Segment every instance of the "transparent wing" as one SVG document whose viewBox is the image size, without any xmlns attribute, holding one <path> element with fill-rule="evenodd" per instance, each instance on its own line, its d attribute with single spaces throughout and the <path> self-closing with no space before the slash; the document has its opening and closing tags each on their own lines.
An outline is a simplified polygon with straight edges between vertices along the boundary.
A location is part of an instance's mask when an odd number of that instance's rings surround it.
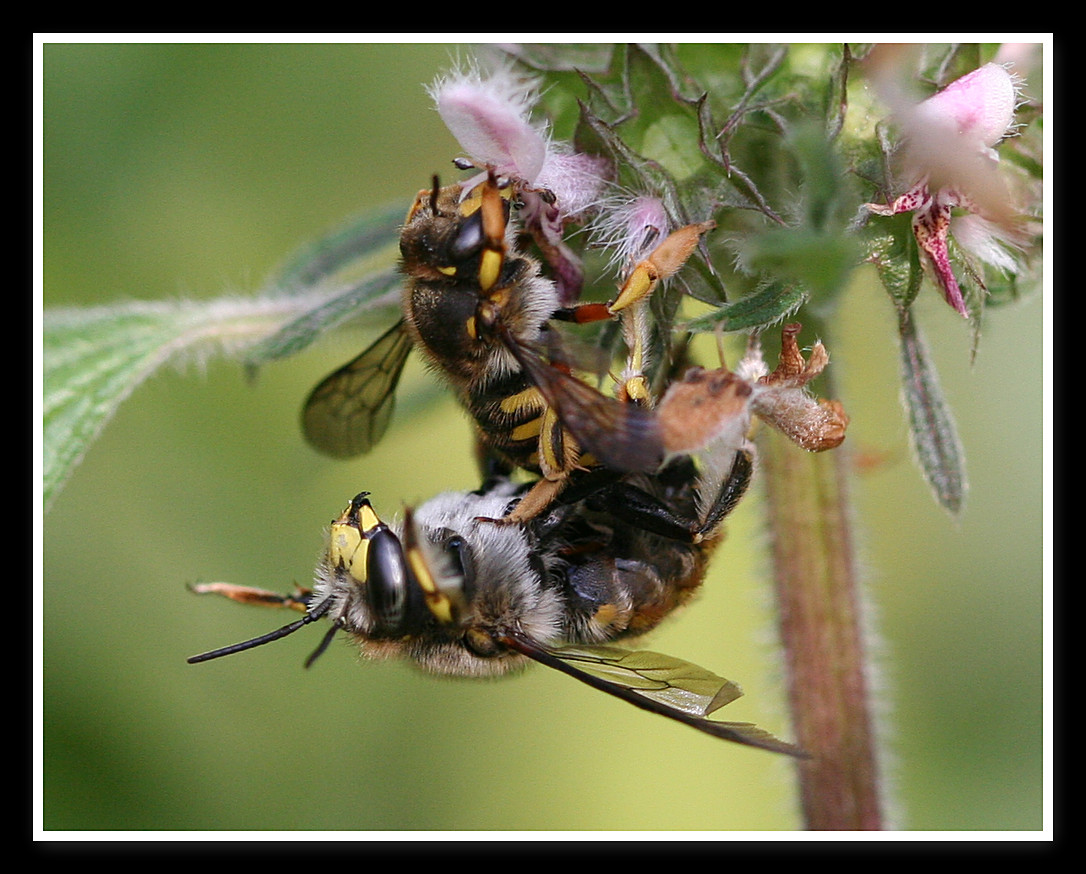
<svg viewBox="0 0 1086 874">
<path fill-rule="evenodd" d="M 304 406 L 302 416 L 303 434 L 313 447 L 333 457 L 346 458 L 369 452 L 380 440 L 388 426 L 394 407 L 395 389 L 403 370 L 412 343 L 402 319 L 357 357 L 328 376 L 312 390 Z"/>
<path fill-rule="evenodd" d="M 502 639 L 507 646 L 533 659 L 645 710 L 670 718 L 716 737 L 746 745 L 803 758 L 808 755 L 795 746 L 750 723 L 716 721 L 707 716 L 743 694 L 735 684 L 697 665 L 663 654 L 646 651 L 629 651 L 618 647 L 579 645 L 556 648 L 544 647 L 514 631 Z"/>
<path fill-rule="evenodd" d="M 591 386 L 545 360 L 539 353 L 506 335 L 503 339 L 555 412 L 564 427 L 573 435 L 583 452 L 590 454 L 606 467 L 623 472 L 656 472 L 666 456 L 658 420 L 651 410 L 607 396 Z"/>
</svg>

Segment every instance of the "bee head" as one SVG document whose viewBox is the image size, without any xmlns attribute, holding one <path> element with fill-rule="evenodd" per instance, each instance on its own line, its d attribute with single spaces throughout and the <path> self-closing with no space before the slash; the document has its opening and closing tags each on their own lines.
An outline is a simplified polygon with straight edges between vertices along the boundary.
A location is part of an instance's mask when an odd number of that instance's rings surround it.
<svg viewBox="0 0 1086 874">
<path fill-rule="evenodd" d="M 543 641 L 556 638 L 562 626 L 562 604 L 559 594 L 544 585 L 544 573 L 534 552 L 534 544 L 524 526 L 499 524 L 519 487 L 510 483 L 484 492 L 442 494 L 414 510 L 408 508 L 395 529 L 379 519 L 364 491 L 355 497 L 330 526 L 327 549 L 317 569 L 315 589 L 303 599 L 290 599 L 240 586 L 204 587 L 245 603 L 272 603 L 306 609 L 304 617 L 263 636 L 189 658 L 193 664 L 250 649 L 286 636 L 325 616 L 333 624 L 305 665 L 311 665 L 340 630 L 347 632 L 369 656 L 406 658 L 435 673 L 469 676 L 499 675 L 528 662 L 503 643 L 514 628 Z"/>
<path fill-rule="evenodd" d="M 446 493 L 413 510 L 408 508 L 394 529 L 379 520 L 364 494 L 355 499 L 331 526 L 328 551 L 318 576 L 317 597 L 335 602 L 329 612 L 338 626 L 354 637 L 369 656 L 409 658 L 432 672 L 461 675 L 484 675 L 504 672 L 525 661 L 498 642 L 510 627 L 523 627 L 544 638 L 552 637 L 559 625 L 561 605 L 554 594 L 542 586 L 542 574 L 533 559 L 532 544 L 522 526 L 500 524 L 514 490 L 479 493 Z"/>
<path fill-rule="evenodd" d="M 438 545 L 419 535 L 410 508 L 405 513 L 402 538 L 376 515 L 365 492 L 356 496 L 331 526 L 325 566 L 332 597 L 341 602 L 340 621 L 343 627 L 370 640 L 396 640 L 456 628 L 473 583 L 470 550 L 461 539 L 451 535 Z"/>
</svg>

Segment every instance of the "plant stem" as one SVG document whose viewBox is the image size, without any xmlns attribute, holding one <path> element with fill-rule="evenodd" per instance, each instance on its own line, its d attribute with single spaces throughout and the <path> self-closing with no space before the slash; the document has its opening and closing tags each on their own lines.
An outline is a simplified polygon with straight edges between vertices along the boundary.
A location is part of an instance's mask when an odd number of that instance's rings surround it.
<svg viewBox="0 0 1086 874">
<path fill-rule="evenodd" d="M 785 656 L 789 700 L 797 743 L 813 757 L 798 763 L 802 809 L 807 830 L 877 830 L 882 828 L 877 754 L 868 692 L 861 608 L 853 551 L 845 469 L 847 458 L 841 449 L 816 454 L 803 451 L 768 427 L 760 437 L 761 475 L 766 488 L 781 641 Z"/>
</svg>

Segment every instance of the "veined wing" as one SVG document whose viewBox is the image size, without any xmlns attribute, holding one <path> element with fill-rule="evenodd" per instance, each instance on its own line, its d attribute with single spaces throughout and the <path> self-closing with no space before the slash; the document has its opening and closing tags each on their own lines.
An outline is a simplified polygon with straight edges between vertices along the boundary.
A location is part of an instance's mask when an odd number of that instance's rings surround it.
<svg viewBox="0 0 1086 874">
<path fill-rule="evenodd" d="M 388 426 L 394 407 L 396 386 L 402 373 L 412 342 L 402 319 L 357 357 L 328 376 L 314 388 L 305 403 L 302 414 L 303 434 L 313 447 L 333 457 L 346 458 L 369 452 L 380 440 Z"/>
<path fill-rule="evenodd" d="M 734 683 L 692 663 L 655 652 L 627 650 L 612 646 L 575 645 L 557 648 L 544 647 L 519 633 L 512 632 L 503 638 L 503 643 L 520 653 L 645 710 L 667 717 L 719 738 L 767 750 L 804 758 L 807 754 L 795 746 L 750 723 L 711 720 L 707 716 L 743 694 Z"/>
</svg>

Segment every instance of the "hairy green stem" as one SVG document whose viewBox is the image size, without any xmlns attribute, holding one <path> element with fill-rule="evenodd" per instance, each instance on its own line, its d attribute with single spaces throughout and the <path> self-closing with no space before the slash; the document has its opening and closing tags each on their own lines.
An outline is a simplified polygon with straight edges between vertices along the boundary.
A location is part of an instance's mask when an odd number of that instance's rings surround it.
<svg viewBox="0 0 1086 874">
<path fill-rule="evenodd" d="M 845 467 L 848 459 L 840 449 L 817 454 L 804 452 L 778 433 L 766 428 L 761 436 L 761 473 L 766 490 L 781 643 L 784 651 L 789 700 L 798 745 L 811 754 L 810 759 L 797 763 L 804 824 L 809 830 L 877 830 L 883 828 L 878 767 L 867 677 L 861 607 L 853 550 Z"/>
</svg>

